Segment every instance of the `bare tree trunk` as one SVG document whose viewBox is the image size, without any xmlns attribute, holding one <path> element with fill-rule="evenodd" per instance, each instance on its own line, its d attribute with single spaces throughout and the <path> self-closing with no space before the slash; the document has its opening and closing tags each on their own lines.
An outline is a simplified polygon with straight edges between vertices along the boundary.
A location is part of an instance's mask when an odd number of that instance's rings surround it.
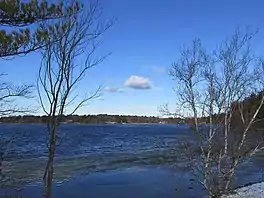
<svg viewBox="0 0 264 198">
<path fill-rule="evenodd" d="M 48 159 L 44 175 L 44 179 L 45 191 L 44 197 L 47 198 L 51 198 L 52 196 L 52 185 L 53 181 L 54 165 L 55 145 L 56 143 L 55 134 L 56 130 L 55 132 L 54 128 L 51 132 L 49 143 L 49 152 Z"/>
<path fill-rule="evenodd" d="M 3 177 L 2 170 L 3 154 L 4 155 L 1 149 L 0 152 L 0 181 L 1 181 Z M 0 187 L 1 187 L 1 186 L 0 185 Z"/>
<path fill-rule="evenodd" d="M 46 179 L 45 194 L 45 198 L 51 198 L 52 194 L 52 190 L 53 176 L 53 172 L 54 172 L 53 168 L 54 154 L 55 150 L 54 146 L 50 145 L 50 149 L 51 148 L 49 152 L 49 157 L 48 164 L 47 168 L 48 167 Z"/>
</svg>

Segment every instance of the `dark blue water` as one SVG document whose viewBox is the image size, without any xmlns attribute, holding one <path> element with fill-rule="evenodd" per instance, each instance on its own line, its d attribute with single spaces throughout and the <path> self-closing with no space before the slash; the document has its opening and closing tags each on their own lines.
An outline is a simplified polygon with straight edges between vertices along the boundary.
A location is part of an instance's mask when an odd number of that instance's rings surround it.
<svg viewBox="0 0 264 198">
<path fill-rule="evenodd" d="M 81 177 L 73 179 L 71 181 L 60 184 L 61 183 L 55 183 L 53 189 L 53 197 L 58 198 L 133 198 L 137 197 L 142 198 L 188 198 L 200 198 L 207 195 L 206 191 L 197 183 L 190 182 L 190 174 L 182 174 L 178 172 L 173 172 L 160 168 L 150 168 L 152 167 L 144 168 L 134 167 L 120 170 L 114 170 L 103 172 L 94 173 Z M 22 195 L 27 198 L 41 198 L 43 191 L 43 187 L 39 184 L 31 184 L 20 190 L 12 193 L 12 195 Z"/>
<path fill-rule="evenodd" d="M 70 198 L 74 197 L 81 198 L 117 198 L 126 197 L 157 198 L 162 197 L 166 198 L 181 197 L 203 197 L 207 194 L 203 187 L 194 181 L 195 177 L 189 167 L 187 167 L 188 161 L 184 157 L 184 152 L 179 149 L 179 145 L 183 142 L 187 141 L 195 144 L 194 136 L 188 125 L 134 125 L 126 124 L 124 125 L 62 125 L 59 134 L 58 143 L 56 152 L 54 189 L 53 193 L 55 198 Z M 47 131 L 45 125 L 25 124 L 0 124 L 0 136 L 7 139 L 14 138 L 11 144 L 8 145 L 6 158 L 5 156 L 7 173 L 12 178 L 11 185 L 16 187 L 0 189 L 0 196 L 6 192 L 23 195 L 28 198 L 36 198 L 41 197 L 43 188 L 41 181 L 43 170 L 45 166 L 47 151 Z M 260 169 L 264 163 L 264 158 L 258 158 L 254 161 L 250 162 L 246 170 L 242 169 L 238 170 L 237 180 L 236 185 L 243 185 L 249 182 L 259 181 L 263 180 L 264 172 Z M 14 191 L 14 189 L 20 189 L 20 191 Z"/>
<path fill-rule="evenodd" d="M 59 156 L 68 156 L 83 155 L 107 153 L 136 153 L 149 150 L 163 149 L 174 146 L 176 145 L 179 139 L 183 140 L 187 138 L 190 139 L 193 135 L 190 131 L 188 125 L 137 125 L 126 124 L 122 125 L 62 125 L 60 131 L 58 141 L 58 148 L 55 153 Z M 9 156 L 13 159 L 17 157 L 38 157 L 47 155 L 47 134 L 46 125 L 22 124 L 1 124 L 0 135 L 7 138 L 15 137 L 10 148 Z"/>
</svg>

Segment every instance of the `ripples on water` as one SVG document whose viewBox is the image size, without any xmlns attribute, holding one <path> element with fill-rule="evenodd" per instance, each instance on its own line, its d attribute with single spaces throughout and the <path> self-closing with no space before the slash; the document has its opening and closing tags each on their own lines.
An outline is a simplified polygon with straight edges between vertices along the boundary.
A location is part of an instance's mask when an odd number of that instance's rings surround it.
<svg viewBox="0 0 264 198">
<path fill-rule="evenodd" d="M 124 125 L 62 125 L 59 132 L 58 145 L 56 152 L 55 169 L 55 178 L 60 180 L 70 178 L 75 175 L 84 174 L 91 172 L 122 168 L 137 165 L 151 165 L 174 164 L 180 155 L 176 150 L 178 144 L 185 139 L 191 140 L 192 136 L 188 125 L 143 125 L 145 124 L 135 125 L 126 124 Z M 41 178 L 45 164 L 45 158 L 47 155 L 47 134 L 46 125 L 26 124 L 2 124 L 0 133 L 1 137 L 10 138 L 15 137 L 14 141 L 9 145 L 5 165 L 7 174 L 14 179 L 16 183 L 31 182 Z"/>
<path fill-rule="evenodd" d="M 68 180 L 79 175 L 86 175 L 93 172 L 100 172 L 108 170 L 115 170 L 133 167 L 151 167 L 155 166 L 162 167 L 173 167 L 178 176 L 185 177 L 188 173 L 187 182 L 190 178 L 190 170 L 183 152 L 179 148 L 180 143 L 186 141 L 194 141 L 194 136 L 188 125 L 143 125 L 145 124 L 135 125 L 126 124 L 122 125 L 83 125 L 62 125 L 59 132 L 58 145 L 56 152 L 55 169 L 55 177 L 56 181 L 63 181 Z M 40 181 L 42 176 L 45 163 L 45 158 L 47 155 L 47 134 L 46 125 L 26 124 L 1 124 L 0 135 L 4 138 L 10 138 L 15 137 L 14 141 L 9 145 L 5 165 L 5 172 L 11 179 L 11 184 L 20 186 L 29 183 Z M 256 179 L 263 175 L 258 174 L 252 177 L 248 176 L 247 179 Z M 255 158 L 259 159 L 258 166 L 262 165 L 264 162 L 263 158 Z M 240 169 L 241 175 L 250 174 Z M 249 170 L 253 173 L 256 169 L 253 168 Z M 183 185 L 188 186 L 189 184 L 182 182 Z"/>
<path fill-rule="evenodd" d="M 190 138 L 192 135 L 188 129 L 189 127 L 185 125 L 180 126 L 178 125 L 133 125 L 128 124 L 124 125 L 62 125 L 59 133 L 57 155 L 62 156 L 87 155 L 91 154 L 114 153 L 120 153 L 124 152 L 129 153 L 137 153 L 149 150 L 158 150 L 175 146 L 180 138 L 181 141 L 186 138 Z M 21 156 L 34 157 L 46 156 L 47 152 L 47 148 L 46 146 L 47 140 L 46 125 L 38 125 L 18 124 L 14 125 L 2 124 L 0 134 L 3 137 L 17 137 L 10 147 L 11 151 L 9 155 L 13 159 Z"/>
</svg>

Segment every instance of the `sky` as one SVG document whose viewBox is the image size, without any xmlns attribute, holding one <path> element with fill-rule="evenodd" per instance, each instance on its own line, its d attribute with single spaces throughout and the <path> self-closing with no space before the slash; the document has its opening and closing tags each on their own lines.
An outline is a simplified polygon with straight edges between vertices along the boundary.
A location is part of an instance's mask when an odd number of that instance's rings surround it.
<svg viewBox="0 0 264 198">
<path fill-rule="evenodd" d="M 224 39 L 238 28 L 243 28 L 248 26 L 252 29 L 259 29 L 259 33 L 254 47 L 259 52 L 263 51 L 264 43 L 264 1 L 260 0 L 198 0 L 101 0 L 101 4 L 104 10 L 104 20 L 113 17 L 117 19 L 113 27 L 106 32 L 101 39 L 102 43 L 96 54 L 100 55 L 111 54 L 105 61 L 96 67 L 89 70 L 81 83 L 76 90 L 79 94 L 91 93 L 96 90 L 98 86 L 102 86 L 103 90 L 100 97 L 91 101 L 77 112 L 79 114 L 115 114 L 159 116 L 158 107 L 168 102 L 173 108 L 176 98 L 173 89 L 174 83 L 168 74 L 167 70 L 171 67 L 172 63 L 179 58 L 179 50 L 182 45 L 187 45 L 195 38 L 200 38 L 207 49 L 212 49 Z M 35 84 L 40 63 L 41 58 L 39 53 L 32 53 L 32 54 L 6 61 L 0 60 L 2 72 L 8 74 L 5 78 L 7 81 L 18 84 Z M 19 105 L 29 105 L 38 107 L 38 98 L 36 97 L 26 100 L 18 100 Z M 44 114 L 40 109 L 35 113 Z"/>
</svg>

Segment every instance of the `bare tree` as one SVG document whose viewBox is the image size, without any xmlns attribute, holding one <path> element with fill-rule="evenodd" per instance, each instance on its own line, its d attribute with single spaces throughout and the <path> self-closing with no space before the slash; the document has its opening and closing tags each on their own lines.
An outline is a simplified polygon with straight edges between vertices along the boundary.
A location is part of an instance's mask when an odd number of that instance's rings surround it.
<svg viewBox="0 0 264 198">
<path fill-rule="evenodd" d="M 0 117 L 4 116 L 8 116 L 20 113 L 21 114 L 30 112 L 30 109 L 27 107 L 20 107 L 20 106 L 16 104 L 17 99 L 20 98 L 30 98 L 31 96 L 33 86 L 27 85 L 22 85 L 18 86 L 14 85 L 11 83 L 4 82 L 3 77 L 4 79 L 5 74 L 0 74 Z M 7 152 L 10 145 L 16 138 L 14 136 L 10 138 L 7 138 L 1 137 L 0 142 L 0 182 L 2 183 L 4 176 L 2 172 L 2 164 L 8 152 Z"/>
<path fill-rule="evenodd" d="M 57 19 L 72 15 L 82 9 L 82 5 L 75 1 L 66 2 L 62 1 L 55 3 L 49 3 L 45 0 L 41 1 L 32 0 L 25 2 L 18 0 L 2 0 L 0 3 L 0 60 L 9 59 L 19 55 L 24 55 L 41 49 L 45 43 L 44 42 L 49 33 L 53 28 L 52 26 L 48 27 L 43 25 L 46 21 L 55 21 Z M 0 73 L 0 116 L 9 116 L 14 114 L 18 114 L 32 112 L 32 109 L 27 107 L 22 107 L 16 104 L 15 103 L 18 98 L 27 98 L 31 97 L 33 86 L 29 85 L 16 85 L 4 81 L 5 74 Z M 12 142 L 17 138 L 15 136 L 8 139 L 1 137 L 0 142 L 0 182 L 3 176 L 2 173 L 2 164 L 6 155 L 8 154 L 7 149 Z M 30 28 L 34 23 L 35 28 Z"/>
<path fill-rule="evenodd" d="M 43 57 L 41 66 L 39 70 L 39 76 L 37 85 L 41 105 L 43 110 L 48 117 L 47 127 L 49 136 L 48 148 L 49 152 L 48 159 L 43 177 L 45 188 L 45 197 L 50 198 L 52 195 L 52 185 L 54 169 L 53 166 L 54 162 L 54 158 L 60 125 L 62 117 L 69 108 L 67 107 L 75 105 L 71 112 L 66 112 L 71 115 L 88 101 L 98 96 L 100 88 L 91 95 L 90 96 L 86 96 L 77 104 L 74 103 L 78 97 L 78 95 L 73 95 L 76 87 L 84 77 L 88 69 L 89 69 L 101 63 L 105 57 L 98 58 L 94 58 L 94 54 L 98 46 L 98 38 L 112 25 L 112 21 L 105 23 L 101 21 L 102 11 L 100 7 L 99 1 L 91 1 L 88 9 L 77 13 L 73 16 L 61 18 L 50 36 L 46 39 L 45 48 L 42 54 Z"/>
<path fill-rule="evenodd" d="M 25 98 L 27 99 L 32 97 L 32 92 L 33 86 L 31 85 L 14 85 L 11 83 L 4 82 L 3 78 L 4 78 L 5 75 L 4 74 L 0 74 L 0 116 L 6 116 L 11 115 L 17 113 L 24 113 L 29 112 L 29 109 L 27 108 L 19 107 L 18 105 L 14 104 L 17 99 L 20 98 Z"/>
<path fill-rule="evenodd" d="M 189 48 L 184 48 L 181 52 L 181 58 L 171 67 L 170 74 L 179 86 L 175 90 L 178 95 L 179 106 L 192 114 L 193 128 L 197 135 L 198 143 L 200 150 L 200 162 L 196 164 L 195 170 L 198 171 L 199 182 L 205 187 L 212 196 L 216 197 L 232 190 L 232 183 L 236 169 L 245 157 L 253 155 L 264 148 L 260 141 L 253 144 L 248 145 L 249 135 L 253 130 L 253 124 L 258 121 L 258 115 L 264 103 L 264 95 L 261 91 L 259 95 L 260 98 L 250 114 L 248 113 L 249 107 L 244 101 L 252 92 L 257 93 L 263 89 L 263 85 L 261 81 L 263 74 L 263 61 L 259 61 L 254 55 L 250 45 L 254 34 L 236 31 L 234 35 L 222 43 L 219 49 L 209 54 L 203 48 L 199 40 L 195 39 Z M 204 127 L 198 123 L 206 122 L 208 126 Z M 187 116 L 186 112 L 182 117 Z M 251 68 L 257 68 L 255 71 Z M 164 112 L 168 112 L 167 108 Z"/>
</svg>

